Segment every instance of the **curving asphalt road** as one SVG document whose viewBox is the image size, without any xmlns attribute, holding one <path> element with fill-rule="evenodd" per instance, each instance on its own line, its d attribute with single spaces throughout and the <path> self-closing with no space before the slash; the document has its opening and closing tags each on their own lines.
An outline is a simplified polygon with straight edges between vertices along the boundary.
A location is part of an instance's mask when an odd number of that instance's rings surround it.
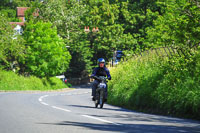
<svg viewBox="0 0 200 133">
<path fill-rule="evenodd" d="M 175 118 L 156 115 L 152 115 L 143 113 L 136 112 L 118 107 L 105 104 L 103 109 L 94 108 L 94 104 L 91 100 L 91 89 L 87 88 L 78 88 L 74 90 L 70 90 L 63 92 L 0 92 L 0 133 L 69 133 L 93 133 L 104 132 L 141 133 L 200 133 L 200 121 L 196 121 L 192 120 Z"/>
</svg>

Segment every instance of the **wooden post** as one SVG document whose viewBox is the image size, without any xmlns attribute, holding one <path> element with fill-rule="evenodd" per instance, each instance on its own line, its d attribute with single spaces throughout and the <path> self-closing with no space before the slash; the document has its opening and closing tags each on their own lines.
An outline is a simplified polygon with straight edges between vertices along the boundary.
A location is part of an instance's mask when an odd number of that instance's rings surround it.
<svg viewBox="0 0 200 133">
<path fill-rule="evenodd" d="M 159 57 L 158 51 L 157 53 L 157 48 L 155 48 L 156 53 Z M 159 49 L 160 49 L 160 48 L 159 47 Z"/>
<path fill-rule="evenodd" d="M 173 56 L 168 46 L 167 49 L 168 49 L 171 56 Z"/>
<path fill-rule="evenodd" d="M 168 58 L 169 56 L 164 46 L 165 53 L 167 54 Z"/>
<path fill-rule="evenodd" d="M 172 50 L 175 55 L 177 53 L 175 52 L 173 47 L 171 47 Z"/>
</svg>

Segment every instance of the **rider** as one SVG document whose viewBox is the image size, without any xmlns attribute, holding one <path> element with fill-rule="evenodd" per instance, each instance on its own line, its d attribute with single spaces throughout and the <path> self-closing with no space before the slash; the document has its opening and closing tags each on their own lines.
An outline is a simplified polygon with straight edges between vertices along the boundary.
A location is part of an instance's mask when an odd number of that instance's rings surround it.
<svg viewBox="0 0 200 133">
<path fill-rule="evenodd" d="M 94 76 L 98 76 L 96 77 L 100 76 L 104 76 L 106 77 L 107 75 L 108 80 L 111 80 L 111 76 L 109 71 L 108 68 L 105 67 L 105 60 L 103 58 L 99 58 L 97 61 L 98 63 L 98 67 L 94 68 L 93 72 L 91 76 L 91 77 L 95 79 L 92 85 L 92 96 L 93 96 L 92 100 L 95 101 L 95 97 L 96 93 L 95 95 L 97 86 L 99 83 L 99 81 L 97 79 L 96 80 Z M 107 86 L 106 89 L 106 96 L 105 101 L 107 101 Z"/>
</svg>

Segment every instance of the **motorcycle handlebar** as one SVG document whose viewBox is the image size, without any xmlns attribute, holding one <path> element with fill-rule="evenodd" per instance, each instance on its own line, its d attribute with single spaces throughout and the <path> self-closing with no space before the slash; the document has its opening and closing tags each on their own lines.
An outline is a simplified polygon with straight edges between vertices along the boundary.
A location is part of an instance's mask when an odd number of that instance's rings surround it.
<svg viewBox="0 0 200 133">
<path fill-rule="evenodd" d="M 102 79 L 104 78 L 105 80 L 109 78 L 102 76 L 101 76 L 97 77 L 99 76 L 93 76 L 92 78 L 100 80 L 104 80 Z M 104 77 L 102 78 L 100 77 Z"/>
</svg>

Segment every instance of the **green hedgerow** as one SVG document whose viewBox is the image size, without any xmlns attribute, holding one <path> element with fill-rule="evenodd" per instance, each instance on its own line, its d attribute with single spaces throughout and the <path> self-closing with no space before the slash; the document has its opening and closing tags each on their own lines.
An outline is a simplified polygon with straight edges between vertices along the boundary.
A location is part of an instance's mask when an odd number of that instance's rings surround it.
<svg viewBox="0 0 200 133">
<path fill-rule="evenodd" d="M 53 90 L 65 88 L 68 88 L 68 86 L 59 79 L 54 77 L 47 79 L 45 78 L 41 79 L 34 76 L 26 77 L 19 75 L 11 71 L 8 71 L 0 70 L 0 90 L 6 91 L 21 90 L 39 90 L 43 91 L 48 90 Z"/>
<path fill-rule="evenodd" d="M 196 119 L 200 119 L 200 113 L 199 115 L 200 105 L 200 77 L 199 79 L 200 71 L 200 50 L 194 52 L 193 50 L 193 55 L 177 56 L 176 55 L 170 58 L 161 57 L 155 56 L 155 53 L 151 53 L 150 55 L 134 58 L 122 63 L 115 68 L 111 69 L 112 80 L 107 84 L 109 85 L 108 94 L 109 94 L 108 101 L 110 103 L 133 109 L 145 111 L 155 112 L 164 114 L 173 115 L 184 117 L 191 117 Z"/>
</svg>

